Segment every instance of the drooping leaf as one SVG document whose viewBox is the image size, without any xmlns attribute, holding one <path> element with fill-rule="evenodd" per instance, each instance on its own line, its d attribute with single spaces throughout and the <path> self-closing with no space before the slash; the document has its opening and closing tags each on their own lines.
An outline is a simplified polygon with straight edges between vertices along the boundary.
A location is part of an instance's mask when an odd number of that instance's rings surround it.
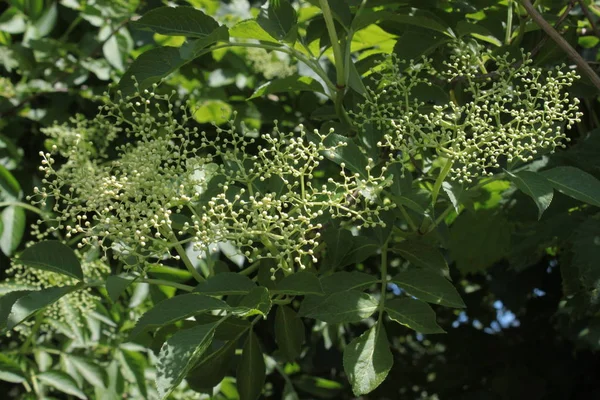
<svg viewBox="0 0 600 400">
<path fill-rule="evenodd" d="M 104 369 L 97 364 L 90 360 L 81 357 L 69 355 L 68 359 L 73 365 L 79 374 L 89 383 L 93 386 L 98 387 L 105 387 L 107 377 Z"/>
<path fill-rule="evenodd" d="M 109 297 L 113 302 L 117 302 L 121 295 L 134 280 L 134 276 L 118 275 L 114 275 L 108 277 L 106 281 L 106 289 L 108 293 Z"/>
<path fill-rule="evenodd" d="M 123 364 L 127 369 L 132 376 L 135 382 L 137 387 L 144 398 L 148 398 L 148 392 L 145 375 L 144 376 L 145 369 L 147 364 L 146 357 L 140 353 L 132 350 L 120 349 L 120 352 L 123 360 Z"/>
<path fill-rule="evenodd" d="M 557 167 L 544 171 L 540 172 L 551 184 L 557 190 L 569 196 L 581 201 L 595 206 L 600 207 L 600 181 L 586 172 L 574 167 L 566 166 L 561 167 Z"/>
<path fill-rule="evenodd" d="M 361 336 L 353 340 L 349 343 L 344 351 L 343 360 L 344 369 L 352 386 L 353 393 L 357 396 L 366 394 L 374 390 L 384 381 L 393 365 L 393 357 L 389 347 L 387 336 L 385 330 L 381 324 L 376 324 Z"/>
<path fill-rule="evenodd" d="M 179 331 L 169 338 L 162 346 L 158 356 L 157 365 L 157 375 L 156 384 L 160 399 L 166 399 L 171 392 L 183 379 L 194 365 L 209 347 L 212 341 L 217 324 L 209 324 L 205 325 L 199 325 L 192 328 Z"/>
<path fill-rule="evenodd" d="M 39 242 L 25 249 L 18 258 L 18 262 L 28 267 L 40 269 L 63 274 L 79 280 L 83 280 L 83 274 L 79 260 L 71 248 L 58 241 L 48 240 L 47 241 Z"/>
<path fill-rule="evenodd" d="M 128 96 L 133 95 L 137 90 L 141 92 L 179 68 L 190 60 L 184 59 L 180 54 L 179 48 L 173 47 L 165 46 L 155 48 L 145 52 L 138 57 L 129 67 L 120 81 L 118 86 L 124 96 Z M 135 85 L 136 81 L 138 84 L 137 88 Z"/>
<path fill-rule="evenodd" d="M 522 171 L 515 174 L 508 173 L 509 178 L 522 192 L 531 197 L 537 206 L 539 211 L 538 215 L 538 219 L 540 219 L 543 213 L 549 206 L 553 198 L 553 187 L 541 174 L 530 171 Z"/>
<path fill-rule="evenodd" d="M 460 296 L 452 284 L 445 278 L 438 273 L 426 270 L 416 269 L 412 269 L 398 274 L 392 278 L 392 282 L 398 285 L 412 295 L 422 300 L 430 303 L 443 305 L 448 307 L 461 308 L 466 307 Z"/>
<path fill-rule="evenodd" d="M 416 331 L 424 334 L 439 333 L 446 332 L 437 324 L 435 312 L 427 303 L 410 298 L 398 298 L 385 302 L 385 309 L 391 319 Z"/>
<path fill-rule="evenodd" d="M 314 273 L 306 271 L 299 271 L 286 277 L 277 284 L 275 289 L 272 290 L 273 293 L 291 295 L 304 295 L 308 294 L 323 295 L 324 292 L 320 281 Z"/>
<path fill-rule="evenodd" d="M 64 286 L 62 287 L 53 287 L 37 291 L 28 292 L 14 301 L 11 309 L 6 321 L 6 329 L 10 330 L 32 315 L 52 304 L 65 295 L 72 292 L 78 288 L 77 286 Z M 7 296 L 11 294 L 15 292 L 10 292 Z M 1 300 L 5 300 L 3 296 Z M 5 312 L 2 309 L 2 314 Z"/>
<path fill-rule="evenodd" d="M 43 372 L 35 376 L 37 379 L 44 384 L 52 387 L 62 392 L 76 397 L 83 400 L 87 400 L 87 397 L 83 391 L 79 388 L 75 380 L 69 375 L 64 372 L 55 370 Z"/>
<path fill-rule="evenodd" d="M 305 334 L 304 325 L 294 310 L 287 306 L 279 306 L 277 309 L 275 321 L 275 339 L 281 353 L 285 356 L 287 360 L 292 361 L 296 359 L 300 354 L 305 338 Z"/>
<path fill-rule="evenodd" d="M 235 353 L 237 340 L 233 340 L 226 343 L 216 351 L 202 358 L 200 362 L 194 366 L 186 376 L 186 380 L 188 384 L 193 390 L 200 391 L 211 389 L 222 381 L 229 371 L 231 365 L 231 361 Z"/>
<path fill-rule="evenodd" d="M 448 272 L 448 266 L 444 257 L 440 252 L 438 248 L 422 241 L 414 239 L 410 239 L 401 242 L 391 247 L 390 250 L 400 255 L 414 265 L 420 267 L 447 274 Z"/>
<path fill-rule="evenodd" d="M 26 216 L 23 208 L 13 205 L 11 205 L 3 209 L 0 216 L 0 223 L 3 227 L 0 231 L 0 250 L 7 256 L 11 256 L 19 246 L 21 242 L 25 229 Z"/>
<path fill-rule="evenodd" d="M 261 286 L 255 288 L 243 298 L 238 306 L 232 309 L 233 313 L 242 317 L 246 317 L 254 315 L 261 315 L 265 316 L 269 313 L 272 304 L 270 299 L 269 290 L 265 287 Z"/>
<path fill-rule="evenodd" d="M 243 347 L 242 355 L 239 361 L 236 375 L 238 392 L 241 400 L 256 400 L 261 395 L 265 380 L 266 375 L 265 370 L 265 364 L 262 351 L 257 337 L 254 332 L 250 332 Z"/>
<path fill-rule="evenodd" d="M 212 297 L 194 293 L 179 295 L 160 302 L 154 307 L 145 313 L 138 321 L 131 333 L 131 338 L 146 330 L 159 327 L 199 314 L 215 310 L 226 310 L 230 307 L 221 300 Z"/>
<path fill-rule="evenodd" d="M 310 311 L 306 316 L 312 318 L 318 319 L 330 323 L 358 322 L 372 315 L 377 309 L 378 305 L 378 301 L 370 295 L 357 290 L 350 290 L 342 292 L 337 292 L 327 297 L 315 308 Z"/>
<path fill-rule="evenodd" d="M 310 77 L 297 75 L 290 76 L 269 81 L 257 88 L 253 94 L 247 99 L 249 100 L 266 95 L 275 93 L 279 93 L 299 91 L 306 91 L 324 93 L 324 90 L 321 84 L 316 80 Z"/>
<path fill-rule="evenodd" d="M 214 296 L 227 295 L 244 295 L 249 293 L 257 286 L 248 277 L 234 272 L 223 272 L 225 273 L 220 273 L 198 284 L 194 290 L 194 292 L 199 292 L 203 294 Z"/>
<path fill-rule="evenodd" d="M 204 38 L 220 27 L 218 22 L 203 12 L 192 7 L 180 6 L 182 7 L 159 7 L 151 10 L 145 14 L 132 25 L 137 29 L 146 30 L 164 35 L 175 36 L 182 36 L 198 38 Z"/>
</svg>

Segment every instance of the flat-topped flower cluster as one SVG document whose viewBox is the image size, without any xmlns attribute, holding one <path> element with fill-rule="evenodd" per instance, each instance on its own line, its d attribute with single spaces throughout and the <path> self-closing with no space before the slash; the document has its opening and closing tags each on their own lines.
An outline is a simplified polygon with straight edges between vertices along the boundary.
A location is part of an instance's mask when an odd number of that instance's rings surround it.
<svg viewBox="0 0 600 400">
<path fill-rule="evenodd" d="M 477 46 L 463 45 L 453 46 L 455 52 L 443 63 L 444 67 L 436 69 L 431 59 L 425 58 L 418 62 L 402 63 L 392 56 L 385 60 L 376 76 L 375 89 L 369 89 L 369 99 L 362 104 L 355 116 L 361 127 L 370 124 L 384 132 L 383 140 L 377 144 L 390 155 L 390 162 L 403 164 L 416 157 L 442 157 L 451 161 L 450 179 L 469 183 L 480 177 L 492 175 L 495 169 L 533 160 L 539 152 L 552 152 L 569 140 L 563 132 L 579 121 L 582 114 L 578 110 L 579 99 L 569 97 L 567 90 L 578 77 L 575 71 L 563 72 L 564 66 L 549 70 L 532 66 L 532 61 L 525 53 L 519 61 L 505 56 L 497 56 Z M 440 87 L 433 87 L 434 82 L 450 86 L 450 97 L 445 97 Z M 486 73 L 482 59 L 494 65 L 494 72 Z M 455 97 L 460 91 L 463 97 L 460 101 Z M 463 88 L 454 90 L 451 85 L 459 85 Z"/>
<path fill-rule="evenodd" d="M 64 232 L 66 239 L 78 240 L 78 248 L 100 245 L 106 257 L 118 258 L 130 265 L 143 268 L 172 257 L 182 257 L 172 249 L 192 241 L 197 250 L 207 250 L 211 244 L 230 241 L 250 262 L 264 258 L 274 258 L 278 267 L 291 271 L 317 261 L 315 253 L 323 226 L 330 218 L 342 218 L 363 226 L 382 224 L 378 213 L 394 207 L 372 198 L 361 202 L 361 193 L 367 188 L 389 185 L 382 174 L 353 174 L 343 167 L 339 167 L 339 177 L 319 182 L 313 175 L 324 160 L 324 153 L 334 151 L 345 144 L 325 145 L 326 136 L 315 130 L 310 135 L 301 124 L 292 132 L 284 133 L 275 125 L 274 132 L 254 138 L 235 128 L 233 121 L 227 129 L 217 128 L 209 134 L 193 126 L 193 116 L 186 104 L 175 110 L 171 96 L 145 91 L 134 96 L 101 106 L 99 115 L 89 122 L 79 119 L 74 120 L 74 127 L 65 126 L 55 127 L 46 132 L 54 141 L 51 151 L 42 154 L 43 187 L 32 196 L 33 203 L 52 204 L 56 219 L 45 235 L 55 230 Z M 55 159 L 58 154 L 66 160 L 58 167 Z M 180 224 L 176 224 L 177 214 L 181 214 Z"/>
</svg>

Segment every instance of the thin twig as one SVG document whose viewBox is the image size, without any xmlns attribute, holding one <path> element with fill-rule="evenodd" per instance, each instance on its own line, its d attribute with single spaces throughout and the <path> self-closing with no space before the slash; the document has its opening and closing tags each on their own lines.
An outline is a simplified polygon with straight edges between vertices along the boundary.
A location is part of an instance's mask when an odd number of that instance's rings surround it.
<svg viewBox="0 0 600 400">
<path fill-rule="evenodd" d="M 594 20 L 592 15 L 589 10 L 585 4 L 583 0 L 578 0 L 578 1 L 583 13 L 590 23 L 594 32 L 597 37 L 600 37 L 600 31 Z"/>
<path fill-rule="evenodd" d="M 593 85 L 600 90 L 600 78 L 596 73 L 579 54 L 541 15 L 534 7 L 530 1 L 531 0 L 521 0 L 521 3 L 530 16 L 550 38 L 554 40 L 559 47 L 572 59 L 579 68 L 581 72 L 589 78 Z"/>
</svg>

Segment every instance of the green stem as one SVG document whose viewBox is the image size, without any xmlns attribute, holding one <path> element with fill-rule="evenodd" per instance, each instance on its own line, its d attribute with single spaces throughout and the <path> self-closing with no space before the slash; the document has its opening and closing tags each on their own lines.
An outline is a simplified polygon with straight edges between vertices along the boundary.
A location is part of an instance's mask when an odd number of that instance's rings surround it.
<svg viewBox="0 0 600 400">
<path fill-rule="evenodd" d="M 447 159 L 445 164 L 436 180 L 436 181 L 432 190 L 432 204 L 435 205 L 439 192 L 444 181 L 450 171 L 453 164 L 453 160 L 449 159 Z"/>
<path fill-rule="evenodd" d="M 196 280 L 196 281 L 201 282 L 205 281 L 205 278 L 198 272 L 189 258 L 186 253 L 184 248 L 179 243 L 172 230 L 167 231 L 169 232 L 164 232 L 169 239 L 174 243 L 173 247 L 179 255 L 185 266 L 192 275 Z"/>
<path fill-rule="evenodd" d="M 238 273 L 242 275 L 249 275 L 255 271 L 259 268 L 259 262 L 255 262 L 248 267 L 249 268 L 244 269 Z"/>
<path fill-rule="evenodd" d="M 147 279 L 143 278 L 145 279 L 140 279 L 139 282 L 143 282 L 145 283 L 157 285 L 168 286 L 176 288 L 184 291 L 191 292 L 194 290 L 194 287 L 192 286 L 178 283 L 160 279 Z"/>
<path fill-rule="evenodd" d="M 381 272 L 381 291 L 379 304 L 378 311 L 379 309 L 378 323 L 381 322 L 385 305 L 388 278 L 387 280 L 387 267 L 388 265 L 387 258 L 388 242 L 386 242 L 381 250 L 381 264 L 380 268 Z"/>
<path fill-rule="evenodd" d="M 337 86 L 344 88 L 346 83 L 345 80 L 344 61 L 333 18 L 329 5 L 327 0 L 319 0 L 319 5 L 322 11 L 325 22 L 328 32 L 331 44 L 333 50 L 336 70 Z"/>
<path fill-rule="evenodd" d="M 408 224 L 412 231 L 417 231 L 418 228 L 412 219 L 409 215 L 403 205 L 397 204 L 399 209 L 407 223 Z"/>
<path fill-rule="evenodd" d="M 38 214 L 39 215 L 43 215 L 43 211 L 40 209 L 26 203 L 15 201 L 6 201 L 4 202 L 0 202 L 0 207 L 15 206 L 23 208 L 29 210 Z"/>
<path fill-rule="evenodd" d="M 509 45 L 511 40 L 512 34 L 513 11 L 513 0 L 508 0 L 507 20 L 506 24 L 505 39 L 505 45 Z"/>
</svg>

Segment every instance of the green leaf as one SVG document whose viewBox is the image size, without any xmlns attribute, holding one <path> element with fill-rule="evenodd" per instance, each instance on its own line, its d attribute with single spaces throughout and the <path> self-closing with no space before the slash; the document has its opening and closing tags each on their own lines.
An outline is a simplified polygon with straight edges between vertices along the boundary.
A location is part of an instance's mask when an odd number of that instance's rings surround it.
<svg viewBox="0 0 600 400">
<path fill-rule="evenodd" d="M 247 39 L 251 39 L 278 44 L 282 44 L 280 42 L 268 33 L 254 20 L 250 19 L 239 22 L 229 29 L 229 33 L 231 37 Z"/>
<path fill-rule="evenodd" d="M 11 312 L 12 308 L 16 301 L 28 294 L 34 292 L 30 290 L 14 290 L 16 291 L 9 292 L 0 297 L 0 331 L 4 330 L 6 326 L 8 318 Z"/>
<path fill-rule="evenodd" d="M 145 375 L 144 374 L 147 362 L 146 361 L 146 357 L 142 354 L 138 352 L 124 349 L 119 349 L 123 360 L 122 366 L 123 365 L 127 368 L 128 372 L 132 375 L 137 387 L 144 398 L 148 398 L 148 394 Z"/>
<path fill-rule="evenodd" d="M 148 274 L 153 278 L 167 280 L 174 282 L 183 283 L 188 281 L 193 277 L 189 271 L 177 268 L 160 265 L 156 265 L 158 266 L 153 266 L 148 269 Z"/>
<path fill-rule="evenodd" d="M 18 262 L 28 267 L 59 273 L 82 281 L 84 277 L 79 260 L 71 248 L 61 242 L 52 240 L 39 242 L 25 249 L 18 258 Z"/>
<path fill-rule="evenodd" d="M 108 277 L 106 281 L 106 289 L 110 299 L 116 303 L 121 295 L 134 280 L 134 276 L 120 275 L 114 275 Z"/>
<path fill-rule="evenodd" d="M 449 269 L 445 259 L 438 248 L 422 241 L 414 239 L 408 239 L 397 244 L 390 248 L 391 251 L 400 255 L 414 265 L 420 267 L 443 273 L 448 274 Z"/>
<path fill-rule="evenodd" d="M 27 292 L 22 296 L 18 297 L 12 306 L 6 321 L 6 329 L 10 330 L 32 315 L 57 301 L 65 295 L 72 292 L 78 288 L 77 286 L 65 286 L 61 287 L 53 287 L 37 291 Z M 6 296 L 11 295 L 16 292 L 12 292 L 2 298 L 3 301 Z M 5 313 L 3 305 L 1 314 Z M 0 321 L 1 326 L 3 326 L 4 321 Z"/>
<path fill-rule="evenodd" d="M 247 295 L 243 298 L 238 306 L 232 309 L 233 313 L 242 317 L 247 317 L 255 315 L 259 315 L 266 316 L 270 311 L 272 303 L 270 298 L 269 291 L 266 287 L 261 286 L 255 288 Z"/>
<path fill-rule="evenodd" d="M 238 392 L 241 400 L 255 400 L 261 395 L 265 381 L 266 374 L 265 371 L 265 363 L 258 339 L 254 332 L 250 332 L 243 347 L 242 355 L 239 362 L 236 374 Z"/>
<path fill-rule="evenodd" d="M 153 84 L 158 82 L 165 77 L 185 64 L 188 60 L 181 57 L 179 48 L 166 46 L 152 49 L 141 54 L 129 67 L 120 81 L 118 87 L 125 96 L 130 96 L 139 91 L 149 88 Z M 135 85 L 136 80 L 139 85 L 137 88 Z"/>
<path fill-rule="evenodd" d="M 446 279 L 438 273 L 427 270 L 413 269 L 400 273 L 391 279 L 395 283 L 412 295 L 422 300 L 430 303 L 443 305 L 448 307 L 459 308 L 464 308 L 465 305 L 460 296 L 452 284 Z"/>
<path fill-rule="evenodd" d="M 377 282 L 378 280 L 376 276 L 361 272 L 355 271 L 349 272 L 345 271 L 341 271 L 322 278 L 321 283 L 326 294 L 356 289 L 363 289 Z"/>
<path fill-rule="evenodd" d="M 437 324 L 435 312 L 428 304 L 421 301 L 410 298 L 398 298 L 385 302 L 385 308 L 388 314 L 391 319 L 416 331 L 426 334 L 442 333 L 446 332 Z"/>
<path fill-rule="evenodd" d="M 393 365 L 393 357 L 389 347 L 387 336 L 385 330 L 380 324 L 376 324 L 361 336 L 351 341 L 344 350 L 343 359 L 344 369 L 352 386 L 353 393 L 357 396 L 366 394 L 374 390 L 384 381 Z"/>
<path fill-rule="evenodd" d="M 189 60 L 195 58 L 205 49 L 209 46 L 215 43 L 220 42 L 229 42 L 229 29 L 225 26 L 220 26 L 207 36 L 203 38 L 194 40 L 190 42 L 184 44 L 180 49 L 180 54 L 183 59 Z"/>
<path fill-rule="evenodd" d="M 269 81 L 257 88 L 253 94 L 246 100 L 249 100 L 273 93 L 277 93 L 299 91 L 306 91 L 324 93 L 324 90 L 321 84 L 316 80 L 307 76 L 301 76 L 296 74 L 290 76 Z"/>
<path fill-rule="evenodd" d="M 355 173 L 357 173 L 366 178 L 366 168 L 368 164 L 367 159 L 356 144 L 350 139 L 335 133 L 330 133 L 325 139 L 324 144 L 328 147 L 337 147 L 337 149 L 325 151 L 323 155 L 340 166 L 343 162 L 346 168 Z"/>
<path fill-rule="evenodd" d="M 200 294 L 190 293 L 173 297 L 162 301 L 144 314 L 138 321 L 136 325 L 131 332 L 131 337 L 134 337 L 143 331 L 167 325 L 198 314 L 215 310 L 226 310 L 230 307 L 221 300 Z"/>
<path fill-rule="evenodd" d="M 256 22 L 271 36 L 278 40 L 291 43 L 295 42 L 297 35 L 297 17 L 295 9 L 291 5 L 288 0 L 279 0 L 275 1 L 269 1 L 269 5 L 266 11 L 263 9 Z"/>
<path fill-rule="evenodd" d="M 472 36 L 483 41 L 487 42 L 499 47 L 502 46 L 502 42 L 497 38 L 486 28 L 481 25 L 476 24 L 467 22 L 466 20 L 458 21 L 457 29 L 459 36 L 471 35 Z"/>
<path fill-rule="evenodd" d="M 378 305 L 378 301 L 370 295 L 357 290 L 346 291 L 335 293 L 325 298 L 319 306 L 309 312 L 306 316 L 324 321 L 329 323 L 358 322 L 372 315 L 377 309 Z"/>
<path fill-rule="evenodd" d="M 0 354 L 0 380 L 13 383 L 20 383 L 24 382 L 28 379 L 25 374 L 22 370 L 20 365 L 16 361 L 1 353 Z"/>
<path fill-rule="evenodd" d="M 210 35 L 214 31 L 219 28 L 219 24 L 214 19 L 203 12 L 192 7 L 180 6 L 182 7 L 160 7 L 153 9 L 142 16 L 138 21 L 134 22 L 133 26 L 138 29 L 145 30 L 164 35 L 175 36 L 182 36 L 200 38 L 204 38 Z"/>
<path fill-rule="evenodd" d="M 374 254 L 379 250 L 380 246 L 377 240 L 373 238 L 364 236 L 353 236 L 352 240 L 352 244 L 350 250 L 344 257 L 339 267 L 341 267 L 362 262 L 366 259 Z"/>
<path fill-rule="evenodd" d="M 508 177 L 522 192 L 531 197 L 537 206 L 539 211 L 538 215 L 538 219 L 540 219 L 543 213 L 549 206 L 553 198 L 553 188 L 549 181 L 539 174 L 531 171 L 523 171 L 513 174 L 507 171 Z"/>
<path fill-rule="evenodd" d="M 78 386 L 75 380 L 69 375 L 64 372 L 60 371 L 53 370 L 40 373 L 36 377 L 40 382 L 44 384 L 52 387 L 62 392 L 76 397 L 83 400 L 88 399 L 84 393 Z"/>
<path fill-rule="evenodd" d="M 364 12 L 362 13 L 352 21 L 352 28 L 357 31 L 379 21 L 388 21 L 395 22 L 399 24 L 412 25 L 421 28 L 432 30 L 449 35 L 449 27 L 442 25 L 442 23 L 423 12 L 419 15 L 406 15 L 394 14 L 387 11 L 378 11 L 370 13 Z"/>
<path fill-rule="evenodd" d="M 300 355 L 305 338 L 305 329 L 303 323 L 294 310 L 287 306 L 279 306 L 277 309 L 275 321 L 275 339 L 281 353 L 285 356 L 288 361 L 293 361 Z"/>
<path fill-rule="evenodd" d="M 19 183 L 16 179 L 10 172 L 10 171 L 0 164 L 0 199 L 9 200 L 18 200 L 21 196 L 22 192 Z"/>
<path fill-rule="evenodd" d="M 234 272 L 224 272 L 216 275 L 197 285 L 194 291 L 213 296 L 230 295 L 245 295 L 251 292 L 256 286 L 252 280 L 245 276 Z"/>
<path fill-rule="evenodd" d="M 219 384 L 227 374 L 230 368 L 232 359 L 235 353 L 237 341 L 233 340 L 226 343 L 221 347 L 209 355 L 204 357 L 186 376 L 186 380 L 189 386 L 194 390 L 199 392 L 208 390 Z"/>
<path fill-rule="evenodd" d="M 174 388 L 177 387 L 193 366 L 201 357 L 211 344 L 217 324 L 198 325 L 192 328 L 179 331 L 169 338 L 162 346 L 158 356 L 156 385 L 160 399 L 166 399 Z"/>
<path fill-rule="evenodd" d="M 105 370 L 98 365 L 89 360 L 82 358 L 83 357 L 71 356 L 69 354 L 68 359 L 73 365 L 79 374 L 90 384 L 95 387 L 106 387 L 106 375 Z"/>
<path fill-rule="evenodd" d="M 342 264 L 343 257 L 349 252 L 349 243 L 351 243 L 353 239 L 352 233 L 346 229 L 328 229 L 323 233 L 323 238 L 327 246 L 327 250 L 325 262 L 331 269 L 334 269 Z"/>
<path fill-rule="evenodd" d="M 600 181 L 593 176 L 577 168 L 568 166 L 556 167 L 552 169 L 540 172 L 552 185 L 556 189 L 562 193 L 581 201 L 595 206 L 600 207 Z"/>
<path fill-rule="evenodd" d="M 24 209 L 18 206 L 12 205 L 5 208 L 2 211 L 0 218 L 0 223 L 4 228 L 0 230 L 0 248 L 6 256 L 10 256 L 13 254 L 20 244 L 25 230 L 26 217 Z"/>
<path fill-rule="evenodd" d="M 324 293 L 321 283 L 315 274 L 310 272 L 301 270 L 286 277 L 277 284 L 275 289 L 272 290 L 273 293 L 291 295 L 304 295 L 308 294 L 323 295 Z"/>
</svg>

